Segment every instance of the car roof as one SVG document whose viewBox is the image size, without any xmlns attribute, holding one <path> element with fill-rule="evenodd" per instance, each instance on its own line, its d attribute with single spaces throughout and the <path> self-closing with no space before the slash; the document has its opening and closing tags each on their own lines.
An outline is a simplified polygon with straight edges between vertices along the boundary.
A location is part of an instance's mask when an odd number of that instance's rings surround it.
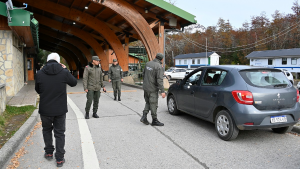
<svg viewBox="0 0 300 169">
<path fill-rule="evenodd" d="M 273 69 L 275 68 L 261 67 L 256 66 L 242 65 L 217 65 L 213 66 L 205 66 L 200 68 L 214 68 L 228 70 L 234 69 L 238 70 L 251 69 Z"/>
</svg>

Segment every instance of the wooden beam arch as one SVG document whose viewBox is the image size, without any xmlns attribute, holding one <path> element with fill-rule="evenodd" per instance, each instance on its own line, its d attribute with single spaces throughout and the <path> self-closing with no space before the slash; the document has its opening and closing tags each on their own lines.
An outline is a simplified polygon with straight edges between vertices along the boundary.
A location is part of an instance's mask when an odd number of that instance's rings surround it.
<svg viewBox="0 0 300 169">
<path fill-rule="evenodd" d="M 132 5 L 127 2 L 123 0 L 107 0 L 102 3 L 98 2 L 94 0 L 90 0 L 105 6 L 106 7 L 111 9 L 123 17 L 133 28 L 138 34 L 147 51 L 149 59 L 151 60 L 155 58 L 157 53 L 161 53 L 163 52 L 153 31 L 146 20 L 145 19 Z"/>
<path fill-rule="evenodd" d="M 54 43 L 60 46 L 64 47 L 70 51 L 78 57 L 76 58 L 80 60 L 79 61 L 83 66 L 87 64 L 86 58 L 83 55 L 81 51 L 77 48 L 70 44 L 60 40 L 44 34 L 40 34 L 39 37 L 41 39 L 49 42 Z"/>
<path fill-rule="evenodd" d="M 79 49 L 85 56 L 87 61 L 91 60 L 92 55 L 91 54 L 87 47 L 79 40 L 75 38 L 69 37 L 62 33 L 56 32 L 58 31 L 50 30 L 41 28 L 40 27 L 39 32 L 47 35 L 60 40 L 64 41 L 73 45 Z"/>
<path fill-rule="evenodd" d="M 51 48 L 51 47 L 44 45 L 40 45 L 40 48 L 45 50 L 58 53 L 58 54 L 64 58 L 67 62 L 70 70 L 76 70 L 77 68 L 75 62 L 73 61 L 72 60 L 65 52 Z M 75 68 L 72 67 L 75 65 Z"/>
<path fill-rule="evenodd" d="M 118 58 L 119 63 L 122 67 L 124 71 L 128 71 L 128 60 L 124 49 L 121 42 L 120 41 L 116 35 L 109 26 L 106 25 L 106 23 L 88 14 L 78 10 L 61 5 L 55 3 L 50 1 L 45 0 L 41 1 L 31 0 L 16 0 L 19 1 L 24 2 L 31 6 L 48 12 L 71 20 L 77 22 L 84 24 L 95 30 L 102 35 L 102 36 L 110 45 Z M 108 58 L 104 57 L 103 58 L 102 62 L 106 63 L 102 65 L 103 69 L 107 69 L 108 71 Z M 97 51 L 94 48 L 95 52 Z"/>
</svg>

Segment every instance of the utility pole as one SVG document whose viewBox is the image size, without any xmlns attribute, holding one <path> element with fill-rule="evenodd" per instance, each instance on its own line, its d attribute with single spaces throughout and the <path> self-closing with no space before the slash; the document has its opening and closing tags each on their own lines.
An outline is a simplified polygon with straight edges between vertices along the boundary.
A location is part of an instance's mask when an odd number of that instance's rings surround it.
<svg viewBox="0 0 300 169">
<path fill-rule="evenodd" d="M 172 50 L 172 59 L 174 67 L 175 67 L 175 65 L 174 54 Z"/>
<path fill-rule="evenodd" d="M 206 40 L 206 63 L 207 61 L 206 67 L 208 65 L 207 54 L 207 37 Z"/>
</svg>

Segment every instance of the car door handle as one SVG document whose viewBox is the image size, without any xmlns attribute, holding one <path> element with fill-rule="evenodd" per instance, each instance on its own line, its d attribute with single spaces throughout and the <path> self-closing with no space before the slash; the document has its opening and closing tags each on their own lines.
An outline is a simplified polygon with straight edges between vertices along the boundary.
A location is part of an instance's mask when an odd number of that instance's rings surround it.
<svg viewBox="0 0 300 169">
<path fill-rule="evenodd" d="M 194 94 L 196 92 L 192 91 L 191 94 Z"/>
<path fill-rule="evenodd" d="M 217 93 L 214 93 L 210 96 L 214 97 L 217 97 Z"/>
</svg>

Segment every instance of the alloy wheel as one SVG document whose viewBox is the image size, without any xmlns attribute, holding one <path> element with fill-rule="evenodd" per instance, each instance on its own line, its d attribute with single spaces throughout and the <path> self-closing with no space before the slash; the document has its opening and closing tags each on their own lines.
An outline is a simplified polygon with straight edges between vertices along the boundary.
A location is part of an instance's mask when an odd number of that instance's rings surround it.
<svg viewBox="0 0 300 169">
<path fill-rule="evenodd" d="M 174 112 L 175 106 L 173 98 L 170 98 L 168 102 L 168 108 L 170 112 Z"/>
<path fill-rule="evenodd" d="M 217 128 L 220 135 L 225 136 L 229 133 L 230 127 L 228 118 L 224 115 L 220 115 L 217 120 Z"/>
</svg>

